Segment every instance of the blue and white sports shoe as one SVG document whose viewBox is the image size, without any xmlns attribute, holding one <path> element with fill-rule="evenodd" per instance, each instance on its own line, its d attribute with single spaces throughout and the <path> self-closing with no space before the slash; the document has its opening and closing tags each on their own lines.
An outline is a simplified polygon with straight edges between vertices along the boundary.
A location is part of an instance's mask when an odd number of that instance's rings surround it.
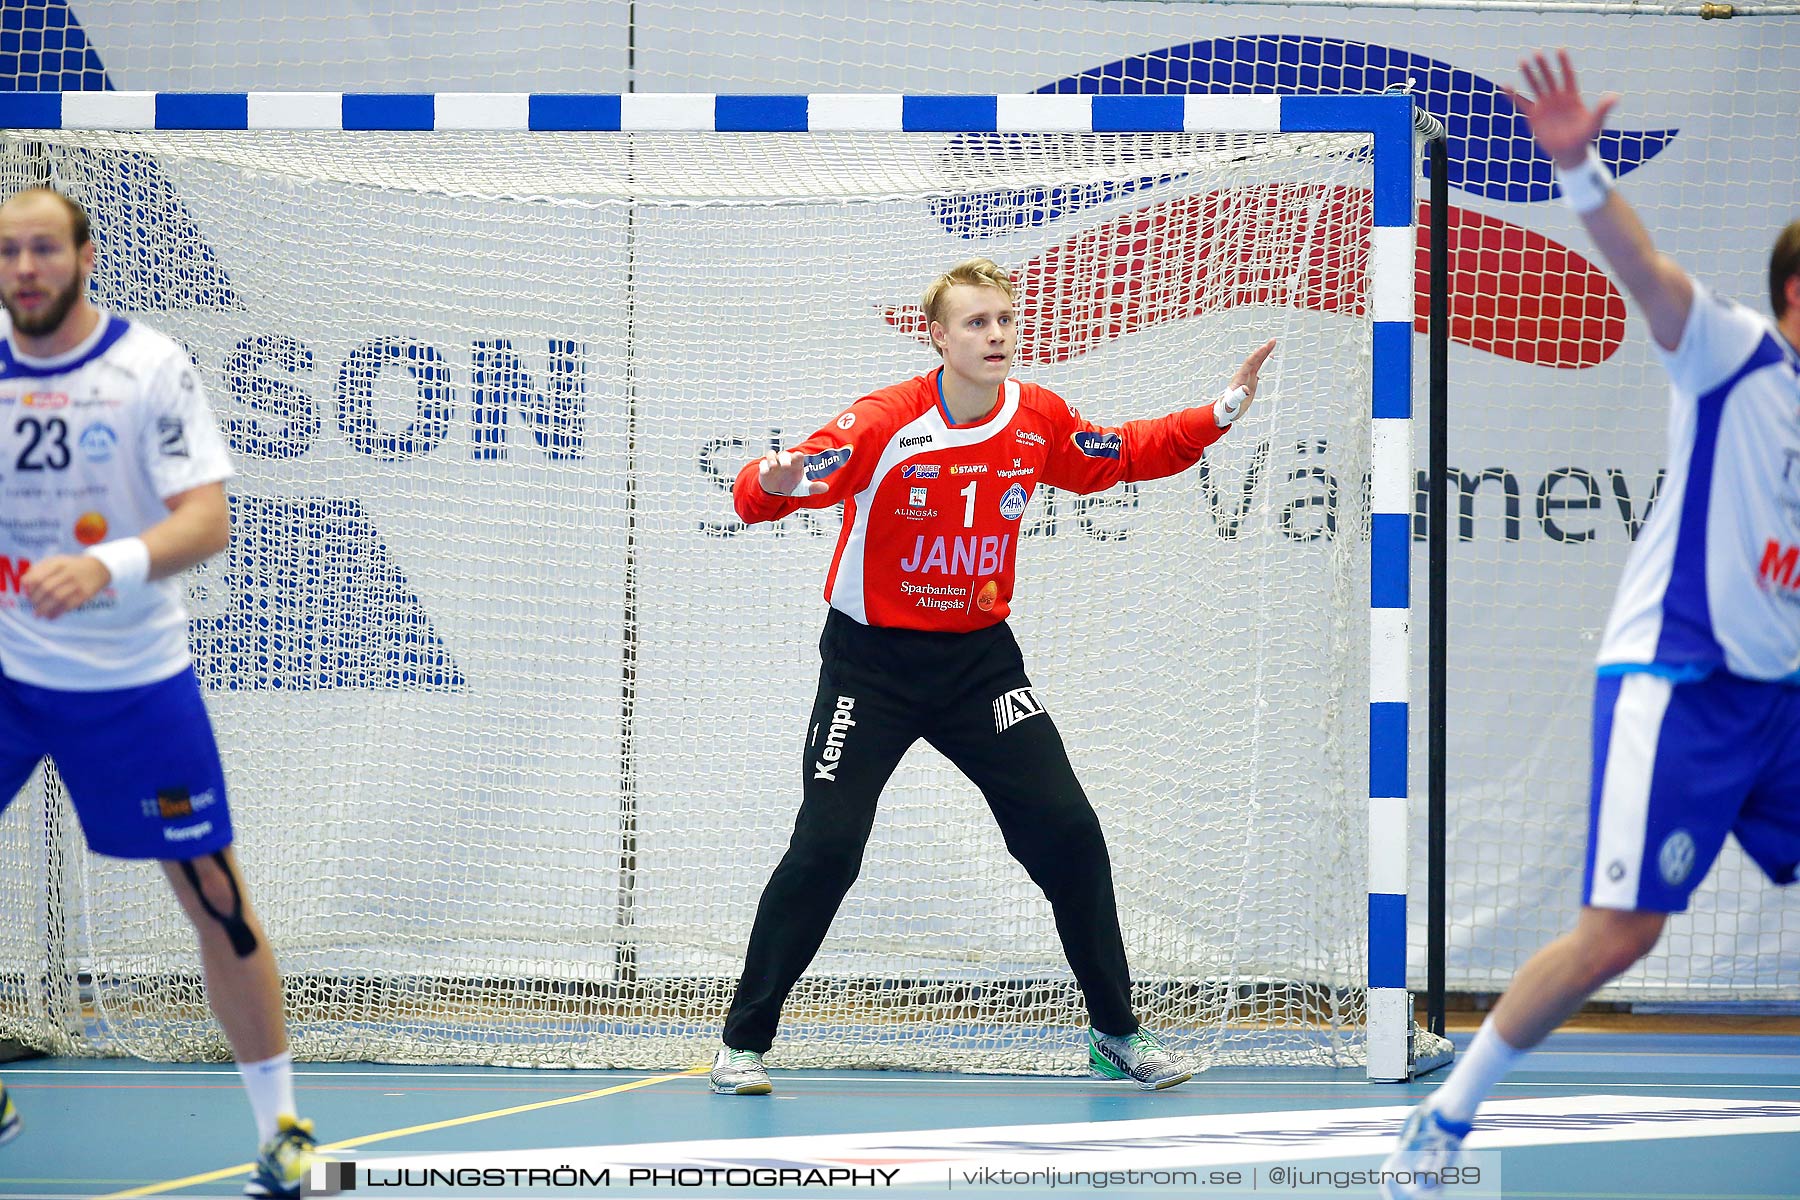
<svg viewBox="0 0 1800 1200">
<path fill-rule="evenodd" d="M 261 1145 L 250 1179 L 242 1191 L 245 1196 L 290 1200 L 298 1198 L 315 1162 L 320 1161 L 315 1154 L 316 1142 L 311 1121 L 284 1114 L 278 1120 L 277 1134 Z"/>
<path fill-rule="evenodd" d="M 0 1080 L 0 1144 L 4 1144 L 17 1136 L 22 1131 L 22 1120 L 10 1095 L 5 1086 L 4 1082 Z"/>
<path fill-rule="evenodd" d="M 1110 1079 L 1129 1079 L 1135 1081 L 1141 1090 L 1160 1090 L 1175 1086 L 1192 1078 L 1193 1070 L 1189 1062 L 1169 1049 L 1156 1035 L 1142 1028 L 1127 1036 L 1104 1035 L 1090 1027 L 1088 1033 L 1090 1075 Z"/>
<path fill-rule="evenodd" d="M 1462 1142 L 1470 1133 L 1472 1125 L 1450 1121 L 1434 1110 L 1428 1102 L 1422 1102 L 1409 1115 L 1401 1129 L 1396 1150 L 1383 1162 L 1380 1193 L 1384 1200 L 1437 1200 L 1447 1194 L 1438 1181 L 1442 1171 L 1460 1164 Z"/>
</svg>

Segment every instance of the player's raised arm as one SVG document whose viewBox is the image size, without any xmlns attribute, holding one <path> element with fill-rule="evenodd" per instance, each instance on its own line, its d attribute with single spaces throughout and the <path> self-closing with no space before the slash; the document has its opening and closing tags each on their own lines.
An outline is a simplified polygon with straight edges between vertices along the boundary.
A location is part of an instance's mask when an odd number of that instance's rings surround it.
<svg viewBox="0 0 1800 1200">
<path fill-rule="evenodd" d="M 1157 418 L 1127 422 L 1117 427 L 1103 428 L 1081 419 L 1067 409 L 1069 430 L 1053 440 L 1043 480 L 1050 485 L 1080 493 L 1094 493 L 1119 483 L 1161 478 L 1179 473 L 1198 463 L 1206 447 L 1221 438 L 1228 427 L 1248 412 L 1258 387 L 1260 371 L 1277 346 L 1272 338 L 1248 354 L 1216 400 Z"/>
<path fill-rule="evenodd" d="M 1222 428 L 1247 415 L 1256 393 L 1261 369 L 1275 349 L 1276 339 L 1271 338 L 1248 356 L 1235 372 L 1225 395 L 1215 405 L 1215 418 Z"/>
<path fill-rule="evenodd" d="M 802 497 L 822 494 L 828 490 L 828 485 L 821 480 L 808 480 L 806 471 L 809 455 L 803 451 L 767 451 L 758 462 L 758 484 L 767 494 L 782 497 Z"/>
<path fill-rule="evenodd" d="M 1611 175 L 1595 150 L 1594 141 L 1618 98 L 1609 93 L 1590 106 L 1581 95 L 1568 53 L 1559 50 L 1555 64 L 1542 52 L 1520 63 L 1530 98 L 1509 87 L 1506 93 L 1525 118 L 1537 143 L 1553 161 L 1565 200 L 1579 214 L 1606 263 L 1646 317 L 1654 340 L 1667 351 L 1678 347 L 1695 295 L 1692 281 L 1677 263 L 1657 250 L 1640 218 L 1615 188 Z"/>
<path fill-rule="evenodd" d="M 740 519 L 749 524 L 779 519 L 801 508 L 823 508 L 840 503 L 867 480 L 889 423 L 879 402 L 865 397 L 791 449 L 769 451 L 740 469 L 733 486 L 734 507 Z"/>
</svg>

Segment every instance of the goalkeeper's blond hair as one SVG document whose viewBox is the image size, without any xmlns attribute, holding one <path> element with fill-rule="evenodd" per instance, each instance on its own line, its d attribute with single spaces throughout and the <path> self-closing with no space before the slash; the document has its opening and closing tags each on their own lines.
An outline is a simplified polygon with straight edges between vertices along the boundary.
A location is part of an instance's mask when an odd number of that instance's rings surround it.
<svg viewBox="0 0 1800 1200">
<path fill-rule="evenodd" d="M 996 263 L 984 257 L 977 257 L 958 263 L 933 281 L 925 290 L 921 305 L 933 349 L 942 356 L 942 351 L 929 333 L 931 325 L 939 321 L 947 294 L 952 287 L 959 285 L 990 287 L 1003 292 L 1011 303 L 1017 303 L 1017 292 L 1010 275 Z"/>
</svg>

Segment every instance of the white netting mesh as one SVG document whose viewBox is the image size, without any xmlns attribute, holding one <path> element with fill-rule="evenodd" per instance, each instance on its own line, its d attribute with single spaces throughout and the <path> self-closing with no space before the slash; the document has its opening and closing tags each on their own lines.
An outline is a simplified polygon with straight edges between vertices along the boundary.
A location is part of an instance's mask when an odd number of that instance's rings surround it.
<svg viewBox="0 0 1800 1200">
<path fill-rule="evenodd" d="M 1568 46 L 1591 89 L 1624 95 L 1613 125 L 1631 139 L 1636 167 L 1621 184 L 1664 250 L 1723 292 L 1760 307 L 1770 237 L 1794 214 L 1800 174 L 1791 131 L 1800 20 L 1739 4 L 1737 20 L 1705 22 L 1640 7 L 1629 17 L 1387 6 L 944 0 L 930 5 L 818 0 L 686 4 L 535 0 L 398 3 L 388 0 L 141 1 L 79 5 L 32 0 L 17 49 L 0 44 L 0 87 L 171 90 L 370 90 L 1027 92 L 1057 86 L 1123 91 L 1372 90 L 1411 78 L 1424 105 L 1449 121 L 1454 143 L 1453 219 L 1485 246 L 1454 279 L 1467 342 L 1453 344 L 1451 463 L 1474 486 L 1466 541 L 1452 501 L 1450 988 L 1497 991 L 1530 952 L 1568 925 L 1579 899 L 1593 643 L 1661 463 L 1665 382 L 1639 322 L 1517 327 L 1521 305 L 1587 303 L 1591 282 L 1557 248 L 1594 257 L 1576 219 L 1554 201 L 1491 85 L 1515 80 L 1519 57 L 1548 45 Z M 1655 954 L 1604 994 L 1609 999 L 1800 999 L 1800 888 L 1777 892 L 1733 847 Z M 244 353 L 269 379 L 245 392 L 280 414 L 287 384 L 329 394 L 341 359 L 281 340 L 284 322 L 269 318 Z M 181 271 L 147 272 L 151 318 L 232 295 L 205 260 L 191 255 Z M 1255 496 L 1278 511 L 1295 495 L 1293 446 L 1276 442 Z M 1411 982 L 1424 984 L 1422 868 L 1413 869 Z M 205 346 L 215 385 L 239 339 L 218 336 Z M 1423 720 L 1415 720 L 1413 797 L 1424 795 Z M 1586 505 L 1592 480 L 1599 508 L 1537 509 L 1537 492 Z M 543 343 L 521 350 L 540 384 L 551 365 Z M 909 300 L 918 281 L 893 279 L 894 302 Z M 1422 807 L 1415 809 L 1416 864 L 1424 863 Z M 11 911 L 34 912 L 28 887 Z M 258 242 L 233 255 L 273 253 Z M 1521 231 L 1549 242 L 1520 245 Z"/>
<path fill-rule="evenodd" d="M 246 871 L 287 975 L 293 1038 L 302 1057 L 685 1066 L 714 1044 L 759 892 L 791 829 L 834 513 L 745 530 L 732 519 L 729 476 L 771 443 L 792 444 L 862 392 L 931 367 L 909 310 L 924 282 L 957 258 L 985 253 L 1018 270 L 1025 297 L 1020 374 L 1058 390 L 1102 423 L 1156 414 L 1211 396 L 1250 346 L 1281 339 L 1256 412 L 1198 471 L 1085 499 L 1046 491 L 1024 522 L 1015 628 L 1107 832 L 1142 1016 L 1209 1061 L 1353 1061 L 1360 1055 L 1365 955 L 1369 152 L 1355 139 L 1156 136 L 382 136 L 254 134 L 11 136 L 0 169 L 6 186 L 49 177 L 95 211 L 103 304 L 162 293 L 156 323 L 193 348 L 240 465 L 233 550 L 197 574 L 193 644 L 225 751 Z M 1083 1015 L 1044 901 L 1005 850 L 978 794 L 921 746 L 886 789 L 862 876 L 786 1013 L 780 1062 L 1070 1070 Z M 78 854 L 66 831 L 65 942 L 47 970 L 93 977 L 87 1026 L 63 998 L 54 1017 L 92 1048 L 174 1058 L 223 1052 L 192 975 L 191 931 L 143 870 Z M 43 836 L 16 819 L 1 826 L 7 889 L 40 872 Z M 36 1030 L 44 1000 L 0 990 L 4 1024 Z M 1080 235 L 1042 225 L 1047 204 L 1081 208 Z M 5 962 L 40 932 L 7 928 Z"/>
</svg>

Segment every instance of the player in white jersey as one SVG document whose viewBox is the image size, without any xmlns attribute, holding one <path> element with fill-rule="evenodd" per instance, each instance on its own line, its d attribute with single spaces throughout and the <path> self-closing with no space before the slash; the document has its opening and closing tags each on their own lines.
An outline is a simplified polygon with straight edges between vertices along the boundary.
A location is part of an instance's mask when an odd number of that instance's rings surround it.
<svg viewBox="0 0 1800 1200">
<path fill-rule="evenodd" d="M 1668 474 L 1662 497 L 1631 551 L 1601 646 L 1594 712 L 1590 821 L 1584 903 L 1574 930 L 1528 959 L 1446 1081 L 1408 1118 L 1382 1187 L 1388 1198 L 1453 1196 L 1432 1174 L 1455 1161 L 1481 1102 L 1517 1060 L 1581 1007 L 1593 993 L 1654 949 L 1670 913 L 1684 910 L 1730 834 L 1777 885 L 1793 884 L 1800 861 L 1800 219 L 1780 233 L 1769 263 L 1772 321 L 1710 292 L 1654 247 L 1640 219 L 1617 191 L 1592 145 L 1616 97 L 1585 103 L 1565 52 L 1554 65 L 1543 54 L 1521 65 L 1533 99 L 1509 92 L 1557 169 L 1562 192 L 1642 314 L 1671 379 Z"/>
<path fill-rule="evenodd" d="M 187 648 L 179 573 L 226 548 L 231 525 L 223 482 L 232 472 L 226 449 L 187 354 L 166 336 L 97 308 L 86 295 L 95 252 L 85 211 L 53 190 L 34 187 L 0 204 L 0 298 L 7 313 L 0 348 L 0 808 L 11 802 L 43 758 L 55 761 L 91 850 L 114 857 L 157 860 L 198 936 L 209 1000 L 240 1064 L 261 1140 L 247 1195 L 296 1197 L 314 1156 L 311 1123 L 297 1118 L 277 967 L 231 850 L 232 830 L 219 757 Z M 0 1087 L 0 1141 L 19 1132 L 19 1113 Z"/>
</svg>

